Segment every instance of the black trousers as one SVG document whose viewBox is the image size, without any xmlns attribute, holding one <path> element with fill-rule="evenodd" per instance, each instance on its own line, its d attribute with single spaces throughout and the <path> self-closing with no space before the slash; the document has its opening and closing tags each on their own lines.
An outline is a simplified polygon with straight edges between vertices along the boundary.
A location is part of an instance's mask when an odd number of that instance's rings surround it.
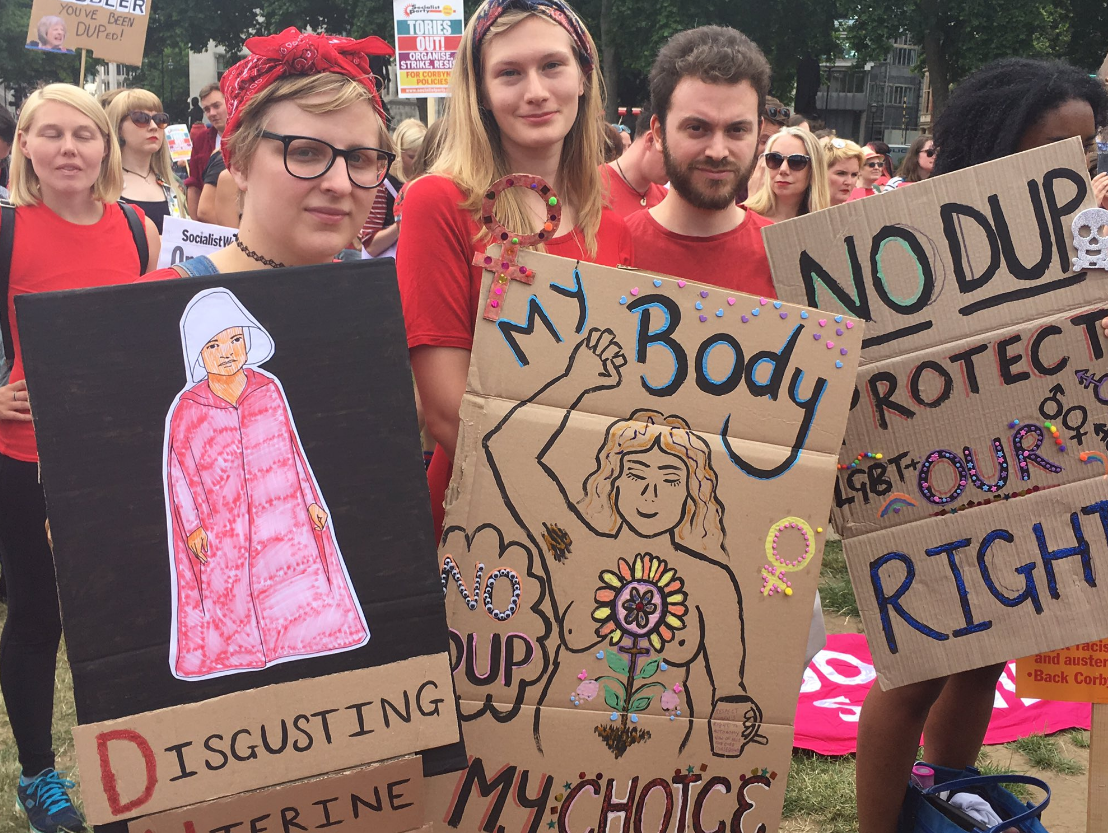
<svg viewBox="0 0 1108 833">
<path fill-rule="evenodd" d="M 7 617 L 0 640 L 0 685 L 24 775 L 31 776 L 55 765 L 51 732 L 57 654 L 61 633 L 61 626 L 54 563 L 45 533 L 46 510 L 43 490 L 38 481 L 38 465 L 0 455 L 0 557 L 8 590 Z"/>
</svg>

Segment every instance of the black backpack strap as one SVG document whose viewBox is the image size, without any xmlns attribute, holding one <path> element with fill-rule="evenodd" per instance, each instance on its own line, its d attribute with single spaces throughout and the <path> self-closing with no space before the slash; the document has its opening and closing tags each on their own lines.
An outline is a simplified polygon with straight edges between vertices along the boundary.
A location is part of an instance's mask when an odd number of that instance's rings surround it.
<svg viewBox="0 0 1108 833">
<path fill-rule="evenodd" d="M 138 253 L 140 264 L 140 275 L 145 273 L 149 264 L 149 247 L 144 224 L 137 212 L 131 205 L 119 201 L 119 205 L 126 218 Z"/>
<path fill-rule="evenodd" d="M 0 202 L 0 333 L 2 337 L 5 358 L 9 364 L 14 360 L 14 348 L 8 316 L 8 298 L 10 274 L 14 243 L 14 228 L 16 216 L 15 207 L 7 203 Z"/>
</svg>

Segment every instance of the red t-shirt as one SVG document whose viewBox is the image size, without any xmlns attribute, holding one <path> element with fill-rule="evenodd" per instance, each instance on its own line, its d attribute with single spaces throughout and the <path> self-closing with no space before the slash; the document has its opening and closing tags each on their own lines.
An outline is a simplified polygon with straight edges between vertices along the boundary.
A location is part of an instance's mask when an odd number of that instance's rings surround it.
<svg viewBox="0 0 1108 833">
<path fill-rule="evenodd" d="M 486 243 L 474 243 L 479 228 L 471 213 L 459 206 L 465 197 L 450 178 L 432 174 L 409 183 L 404 197 L 404 212 L 397 252 L 397 272 L 404 312 L 409 347 L 436 346 L 471 350 L 484 270 L 472 264 L 473 254 L 484 250 Z M 596 257 L 589 255 L 580 230 L 555 238 L 546 244 L 547 253 L 612 266 L 633 264 L 631 237 L 624 222 L 614 211 L 604 209 L 598 233 Z M 441 533 L 444 512 L 443 503 L 453 464 L 441 447 L 437 447 L 427 472 L 436 539 Z"/>
<path fill-rule="evenodd" d="M 635 266 L 642 269 L 709 284 L 736 291 L 769 298 L 776 297 L 761 230 L 773 222 L 747 209 L 743 221 L 731 231 L 707 237 L 697 237 L 678 234 L 665 229 L 647 210 L 641 210 L 625 220 L 634 241 Z"/>
<path fill-rule="evenodd" d="M 43 204 L 18 207 L 7 302 L 14 352 L 10 382 L 25 379 L 14 302 L 15 295 L 128 283 L 137 281 L 141 270 L 136 246 L 125 216 L 117 204 L 106 204 L 102 219 L 91 225 L 80 225 L 64 220 Z M 37 448 L 32 422 L 0 420 L 0 454 L 26 462 L 38 462 Z M 133 207 L 144 223 L 145 218 L 140 208 Z"/>
<path fill-rule="evenodd" d="M 471 349 L 484 270 L 472 264 L 473 255 L 485 248 L 486 242 L 474 243 L 479 228 L 470 211 L 458 207 L 465 197 L 453 180 L 443 176 L 425 176 L 410 184 L 405 196 L 403 221 L 397 249 L 397 271 L 405 318 L 409 347 L 436 346 Z M 578 230 L 556 237 L 546 244 L 547 253 L 563 257 L 593 262 L 606 266 L 631 265 L 633 260 L 631 238 L 624 221 L 613 211 L 605 209 L 602 214 L 595 257 L 589 255 L 584 242 L 584 235 Z"/>
<path fill-rule="evenodd" d="M 612 210 L 625 219 L 645 207 L 650 208 L 660 203 L 666 194 L 666 188 L 651 182 L 645 193 L 645 203 L 642 202 L 643 196 L 632 188 L 610 165 L 605 164 L 600 167 L 602 180 L 609 196 L 608 203 Z"/>
<path fill-rule="evenodd" d="M 202 178 L 211 156 L 216 148 L 216 139 L 218 135 L 214 127 L 207 127 L 197 135 L 192 135 L 193 147 L 188 166 L 188 176 L 184 183 L 186 187 L 203 188 Z"/>
</svg>

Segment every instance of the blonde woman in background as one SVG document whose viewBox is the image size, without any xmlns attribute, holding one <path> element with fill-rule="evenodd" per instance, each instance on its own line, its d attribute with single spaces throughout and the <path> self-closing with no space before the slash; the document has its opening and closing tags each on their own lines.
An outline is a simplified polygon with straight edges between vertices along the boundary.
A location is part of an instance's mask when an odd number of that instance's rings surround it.
<svg viewBox="0 0 1108 833">
<path fill-rule="evenodd" d="M 422 145 L 428 130 L 427 126 L 417 119 L 405 119 L 395 128 L 392 137 L 398 153 L 399 169 L 393 174 L 402 184 L 413 178 L 413 165 L 416 157 Z"/>
<path fill-rule="evenodd" d="M 786 127 L 768 139 L 763 157 L 766 172 L 759 190 L 747 200 L 745 207 L 768 219 L 779 222 L 829 207 L 827 171 L 822 148 L 818 140 L 809 131 L 794 127 Z"/>
<path fill-rule="evenodd" d="M 836 137 L 827 137 L 821 140 L 828 174 L 829 197 L 831 206 L 843 204 L 849 200 L 857 184 L 859 175 L 866 156 L 861 147 L 854 142 Z"/>
<path fill-rule="evenodd" d="M 170 121 L 159 98 L 153 93 L 143 89 L 126 89 L 113 98 L 107 106 L 108 117 L 117 133 L 121 152 L 123 179 L 122 201 L 139 206 L 161 233 L 165 216 L 188 218 L 185 194 L 172 171 L 172 162 L 164 132 Z"/>
<path fill-rule="evenodd" d="M 3 211 L 0 226 L 13 220 L 14 239 L 7 292 L 0 315 L 0 328 L 12 348 L 10 383 L 0 386 L 0 557 L 8 589 L 7 614 L 0 643 L 0 685 L 21 768 L 16 798 L 32 829 L 43 833 L 82 830 L 83 821 L 67 792 L 75 785 L 55 769 L 52 727 L 56 661 L 62 628 L 53 559 L 46 532 L 46 504 L 39 474 L 37 449 L 14 302 L 16 295 L 127 283 L 137 280 L 144 269 L 143 250 L 149 263 L 157 262 L 160 240 L 154 227 L 137 208 L 117 204 L 121 188 L 120 154 L 113 125 L 95 99 L 77 86 L 55 83 L 33 92 L 23 106 L 18 123 L 11 170 L 11 199 L 16 209 Z"/>
</svg>

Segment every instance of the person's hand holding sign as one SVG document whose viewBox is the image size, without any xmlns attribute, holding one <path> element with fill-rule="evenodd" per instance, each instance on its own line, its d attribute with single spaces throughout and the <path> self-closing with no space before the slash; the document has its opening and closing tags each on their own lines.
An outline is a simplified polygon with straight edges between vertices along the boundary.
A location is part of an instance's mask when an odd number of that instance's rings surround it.
<svg viewBox="0 0 1108 833">
<path fill-rule="evenodd" d="M 20 380 L 7 385 L 0 387 L 0 419 L 29 422 L 32 418 L 26 382 L 25 380 Z"/>
</svg>

